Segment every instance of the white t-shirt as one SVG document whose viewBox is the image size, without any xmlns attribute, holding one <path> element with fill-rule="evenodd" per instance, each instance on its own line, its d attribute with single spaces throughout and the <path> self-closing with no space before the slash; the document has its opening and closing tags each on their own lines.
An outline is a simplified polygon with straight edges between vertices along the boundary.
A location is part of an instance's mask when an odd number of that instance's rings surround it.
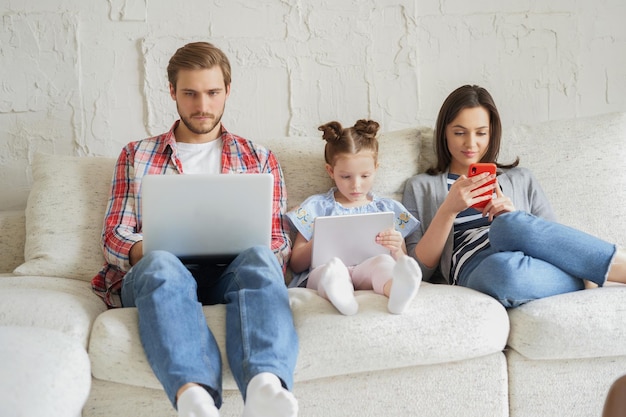
<svg viewBox="0 0 626 417">
<path fill-rule="evenodd" d="M 223 142 L 220 137 L 216 140 L 204 143 L 196 144 L 177 142 L 177 151 L 178 157 L 182 164 L 184 174 L 217 174 L 221 173 L 221 168 L 222 146 Z"/>
</svg>

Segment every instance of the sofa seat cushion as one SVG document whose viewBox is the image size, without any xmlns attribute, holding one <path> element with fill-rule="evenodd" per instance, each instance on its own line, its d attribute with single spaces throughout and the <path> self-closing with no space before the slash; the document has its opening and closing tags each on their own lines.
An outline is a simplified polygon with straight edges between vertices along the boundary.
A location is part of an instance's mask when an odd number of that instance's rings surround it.
<svg viewBox="0 0 626 417">
<path fill-rule="evenodd" d="M 626 356 L 626 286 L 617 284 L 594 289 L 574 292 L 533 301 L 509 311 L 511 330 L 508 342 L 509 346 L 528 359 L 574 359 Z"/>
<path fill-rule="evenodd" d="M 90 362 L 85 348 L 78 342 L 57 331 L 32 327 L 0 327 L 0 416 L 9 416 L 80 417 L 89 394 L 91 383 Z"/>
<path fill-rule="evenodd" d="M 1 276 L 0 281 L 0 326 L 24 326 L 44 328 L 60 331 L 86 348 L 88 343 L 91 327 L 97 316 L 106 310 L 105 304 L 92 291 L 89 283 L 77 280 L 53 277 L 11 276 Z"/>
<path fill-rule="evenodd" d="M 331 304 L 311 290 L 296 288 L 289 289 L 290 301 L 300 342 L 300 350 L 295 375 L 296 382 L 389 369 L 461 361 L 500 352 L 504 348 L 509 329 L 508 317 L 504 308 L 492 298 L 465 288 L 442 285 L 423 284 L 413 305 L 402 315 L 391 315 L 386 308 L 387 298 L 368 291 L 356 291 L 360 309 L 355 316 L 341 316 Z M 94 377 L 102 380 L 152 388 L 161 387 L 148 364 L 139 338 L 136 308 L 109 310 L 98 317 L 94 325 L 89 349 Z M 205 315 L 222 351 L 225 389 L 237 389 L 225 359 L 225 306 L 204 306 Z"/>
</svg>

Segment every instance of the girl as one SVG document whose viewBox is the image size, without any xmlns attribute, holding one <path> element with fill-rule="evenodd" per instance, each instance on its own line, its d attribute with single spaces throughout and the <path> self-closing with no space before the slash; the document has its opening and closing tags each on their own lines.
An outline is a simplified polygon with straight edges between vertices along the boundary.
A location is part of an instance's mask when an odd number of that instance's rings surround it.
<svg viewBox="0 0 626 417">
<path fill-rule="evenodd" d="M 293 247 L 290 263 L 292 271 L 297 274 L 294 278 L 295 285 L 301 286 L 305 280 L 307 288 L 316 289 L 321 296 L 327 299 L 345 316 L 357 313 L 358 305 L 354 295 L 355 288 L 359 290 L 373 289 L 377 293 L 388 297 L 388 310 L 396 315 L 402 313 L 416 295 L 421 281 L 421 272 L 417 263 L 407 255 L 404 237 L 419 224 L 398 201 L 374 196 L 371 191 L 377 169 L 378 142 L 376 137 L 379 127 L 377 122 L 369 120 L 358 120 L 354 127 L 343 129 L 339 122 L 334 121 L 319 127 L 324 133 L 326 170 L 336 186 L 326 193 L 309 197 L 298 208 L 286 214 L 298 232 Z M 334 258 L 328 263 L 311 270 L 312 230 L 314 219 L 318 216 L 341 215 L 378 212 L 393 211 L 396 216 L 395 228 L 381 232 L 376 238 L 377 242 L 390 250 L 391 255 L 378 255 L 357 265 L 344 265 L 340 259 Z"/>
<path fill-rule="evenodd" d="M 433 281 L 441 277 L 449 283 L 472 288 L 492 296 L 506 307 L 515 307 L 535 299 L 583 289 L 585 279 L 601 286 L 608 280 L 626 283 L 626 252 L 609 243 L 574 229 L 555 223 L 555 216 L 544 193 L 529 170 L 518 167 L 519 159 L 507 166 L 497 163 L 501 137 L 500 118 L 492 97 L 483 87 L 466 85 L 452 92 L 444 102 L 438 116 L 435 131 L 437 165 L 409 180 L 404 188 L 403 203 L 421 222 L 420 227 L 406 239 L 408 251 L 418 262 L 426 279 Z M 496 175 L 467 176 L 469 164 L 477 162 L 495 162 L 499 170 Z M 470 207 L 475 204 L 492 198 L 480 212 Z M 479 196 L 486 191 L 492 191 L 486 196 Z M 495 184 L 488 185 L 495 178 Z"/>
</svg>

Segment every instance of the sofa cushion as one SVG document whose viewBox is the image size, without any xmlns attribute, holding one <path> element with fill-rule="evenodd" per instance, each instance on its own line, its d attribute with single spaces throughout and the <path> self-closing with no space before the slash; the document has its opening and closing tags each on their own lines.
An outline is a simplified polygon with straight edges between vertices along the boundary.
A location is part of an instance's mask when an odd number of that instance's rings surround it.
<svg viewBox="0 0 626 417">
<path fill-rule="evenodd" d="M 511 330 L 507 344 L 525 357 L 531 359 L 570 359 L 626 356 L 626 285 L 617 284 L 600 288 L 569 293 L 533 301 L 509 311 Z"/>
<path fill-rule="evenodd" d="M 297 382 L 329 377 L 398 368 L 452 362 L 485 356 L 503 350 L 510 326 L 505 309 L 492 298 L 469 289 L 444 285 L 423 284 L 411 307 L 401 315 L 391 315 L 386 308 L 387 298 L 369 291 L 357 291 L 356 296 L 360 305 L 359 312 L 353 316 L 344 316 L 338 313 L 331 304 L 311 290 L 300 288 L 289 289 L 290 302 L 300 342 L 300 351 L 294 378 Z M 89 349 L 94 377 L 103 380 L 158 389 L 162 388 L 149 366 L 139 338 L 137 313 L 135 308 L 112 309 L 99 316 L 94 324 Z M 225 359 L 225 305 L 204 306 L 206 319 L 218 342 L 223 358 L 225 389 L 237 389 Z"/>
<path fill-rule="evenodd" d="M 100 243 L 104 215 L 109 194 L 115 159 L 99 157 L 82 157 L 36 154 L 32 165 L 33 177 L 33 186 L 28 198 L 25 216 L 26 237 L 25 242 L 25 262 L 14 270 L 14 274 L 63 277 L 89 281 L 101 268 L 105 262 Z"/>
<path fill-rule="evenodd" d="M 623 171 L 624 164 L 626 160 L 626 113 L 612 113 L 590 117 L 546 122 L 533 125 L 518 125 L 506 130 L 503 135 L 500 161 L 504 163 L 512 161 L 516 155 L 520 157 L 520 165 L 530 168 L 542 185 L 558 217 L 561 222 L 615 243 L 626 245 L 626 203 L 626 176 Z"/>
<path fill-rule="evenodd" d="M 38 329 L 31 327 L 0 327 L 0 415 L 8 416 L 80 417 L 89 394 L 91 383 L 90 364 L 87 352 L 79 343 L 58 332 L 47 329 Z"/>
<path fill-rule="evenodd" d="M 413 128 L 382 133 L 379 137 L 379 162 L 380 166 L 374 185 L 374 192 L 381 196 L 401 200 L 405 181 L 412 176 L 428 167 L 434 159 L 434 153 L 432 145 L 432 130 L 428 128 Z M 326 192 L 333 184 L 325 169 L 324 151 L 325 141 L 321 139 L 321 132 L 319 137 L 290 137 L 267 139 L 258 142 L 271 150 L 276 154 L 285 175 L 289 209 L 296 207 L 310 195 Z"/>
<path fill-rule="evenodd" d="M 92 292 L 90 284 L 82 281 L 55 277 L 36 276 L 0 276 L 0 326 L 25 326 L 52 329 L 63 333 L 75 340 L 83 346 L 87 347 L 92 324 L 98 315 L 106 310 L 106 306 L 97 295 Z"/>
<path fill-rule="evenodd" d="M 15 268 L 24 262 L 25 226 L 25 214 L 23 210 L 18 210 L 8 211 L 0 211 L 0 255 L 0 273 L 12 272 Z"/>
</svg>

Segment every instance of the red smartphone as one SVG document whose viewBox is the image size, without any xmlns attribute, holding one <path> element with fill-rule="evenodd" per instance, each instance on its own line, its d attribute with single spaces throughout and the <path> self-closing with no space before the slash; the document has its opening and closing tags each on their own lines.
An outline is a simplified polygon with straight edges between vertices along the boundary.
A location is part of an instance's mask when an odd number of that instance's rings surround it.
<svg viewBox="0 0 626 417">
<path fill-rule="evenodd" d="M 493 163 L 475 163 L 471 164 L 468 170 L 468 177 L 472 177 L 483 173 L 496 174 L 496 165 Z M 486 200 L 473 205 L 472 207 L 478 210 L 483 210 L 490 200 Z M 494 191 L 491 190 L 481 194 L 482 195 L 487 195 L 490 197 L 492 197 Z M 484 186 L 495 183 L 495 179 L 487 183 Z"/>
</svg>

